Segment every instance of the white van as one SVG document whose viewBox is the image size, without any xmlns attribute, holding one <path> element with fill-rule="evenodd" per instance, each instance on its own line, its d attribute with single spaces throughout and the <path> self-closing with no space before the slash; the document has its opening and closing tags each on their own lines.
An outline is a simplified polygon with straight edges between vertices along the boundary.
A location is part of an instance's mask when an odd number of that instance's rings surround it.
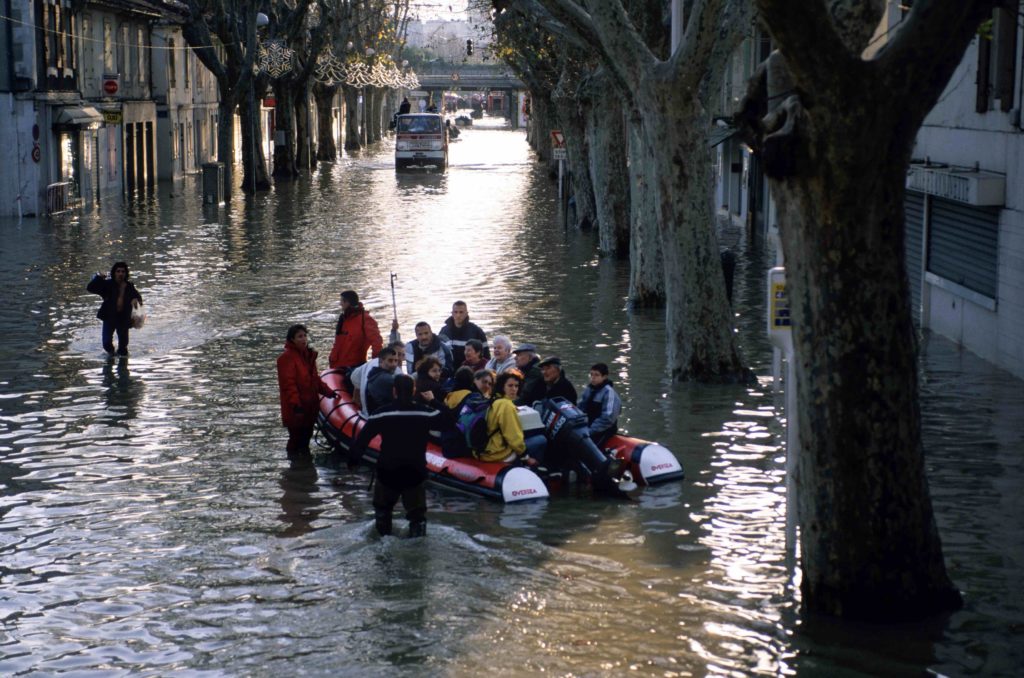
<svg viewBox="0 0 1024 678">
<path fill-rule="evenodd" d="M 396 131 L 395 162 L 396 171 L 415 165 L 423 166 L 432 165 L 444 170 L 448 164 L 448 140 L 443 118 L 440 114 L 424 113 L 401 115 L 397 116 Z"/>
</svg>

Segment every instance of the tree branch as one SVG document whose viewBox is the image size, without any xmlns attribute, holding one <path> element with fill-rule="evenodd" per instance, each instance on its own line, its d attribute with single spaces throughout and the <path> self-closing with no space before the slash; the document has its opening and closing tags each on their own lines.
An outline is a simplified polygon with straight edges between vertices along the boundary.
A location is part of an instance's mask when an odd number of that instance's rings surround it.
<svg viewBox="0 0 1024 678">
<path fill-rule="evenodd" d="M 898 28 L 892 38 L 880 51 L 875 58 L 881 74 L 881 85 L 904 100 L 897 108 L 903 109 L 906 120 L 917 120 L 919 124 L 935 104 L 948 83 L 981 22 L 991 15 L 994 8 L 1001 3 L 997 0 L 958 0 L 954 2 L 930 0 L 918 0 L 905 20 Z"/>
<path fill-rule="evenodd" d="M 601 50 L 610 69 L 632 88 L 642 81 L 657 59 L 634 26 L 620 0 L 589 0 L 591 11 L 590 16 L 600 39 Z M 570 0 L 555 0 L 561 4 L 576 5 Z"/>
<path fill-rule="evenodd" d="M 520 0 L 509 7 L 522 16 L 536 21 L 541 28 L 551 34 L 571 42 L 574 46 L 584 50 L 591 49 L 598 39 L 591 24 L 570 26 L 554 17 L 548 9 L 535 0 Z"/>
<path fill-rule="evenodd" d="M 852 70 L 854 58 L 850 55 L 830 18 L 822 0 L 795 2 L 791 0 L 756 0 L 757 8 L 776 45 L 785 58 L 796 86 L 804 92 L 809 93 L 836 86 L 838 74 L 845 74 Z"/>
<path fill-rule="evenodd" d="M 752 0 L 710 0 L 700 3 L 695 13 L 699 12 L 689 24 L 680 47 L 670 58 L 673 80 L 686 85 L 698 87 L 703 101 L 720 93 L 723 73 L 728 66 L 733 53 L 752 26 Z"/>
</svg>

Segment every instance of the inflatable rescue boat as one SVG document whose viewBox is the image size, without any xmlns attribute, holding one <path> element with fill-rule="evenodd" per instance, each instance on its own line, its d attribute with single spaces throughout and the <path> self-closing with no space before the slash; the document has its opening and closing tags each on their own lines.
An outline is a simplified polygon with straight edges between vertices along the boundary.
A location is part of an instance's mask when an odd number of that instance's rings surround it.
<svg viewBox="0 0 1024 678">
<path fill-rule="evenodd" d="M 684 478 L 683 469 L 673 454 L 660 444 L 619 435 L 611 437 L 601 450 L 591 441 L 586 428 L 586 415 L 573 404 L 560 398 L 536 402 L 536 408 L 520 406 L 517 411 L 525 434 L 528 455 L 544 461 L 545 471 L 535 472 L 532 468 L 512 463 L 480 461 L 472 457 L 449 458 L 444 455 L 438 438 L 428 443 L 426 458 L 429 481 L 440 486 L 509 503 L 547 498 L 573 476 L 593 487 L 596 492 L 621 496 L 632 483 L 655 484 Z M 321 375 L 324 382 L 341 395 L 337 398 L 321 397 L 317 424 L 335 465 L 343 463 L 350 445 L 358 435 L 366 421 L 352 400 L 344 375 L 335 370 L 329 370 Z M 378 436 L 367 448 L 363 460 L 373 465 L 377 461 L 380 440 Z"/>
</svg>

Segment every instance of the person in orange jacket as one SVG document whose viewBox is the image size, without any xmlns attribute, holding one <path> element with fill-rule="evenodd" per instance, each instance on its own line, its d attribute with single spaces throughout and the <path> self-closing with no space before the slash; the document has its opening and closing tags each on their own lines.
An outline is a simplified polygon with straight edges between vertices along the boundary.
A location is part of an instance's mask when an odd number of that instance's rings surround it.
<svg viewBox="0 0 1024 678">
<path fill-rule="evenodd" d="M 308 346 L 308 331 L 303 324 L 295 324 L 288 329 L 284 350 L 277 359 L 277 365 L 282 421 L 289 433 L 287 448 L 288 458 L 293 467 L 307 467 L 313 465 L 309 447 L 319 408 L 319 395 L 338 397 L 337 393 L 325 384 L 319 376 L 316 361 L 318 353 Z"/>
<path fill-rule="evenodd" d="M 356 292 L 352 290 L 347 290 L 341 293 L 341 302 L 342 312 L 337 323 L 334 343 L 329 358 L 329 365 L 331 369 L 343 367 L 354 368 L 366 362 L 368 349 L 372 349 L 372 357 L 377 357 L 384 345 L 377 323 L 363 307 Z"/>
</svg>

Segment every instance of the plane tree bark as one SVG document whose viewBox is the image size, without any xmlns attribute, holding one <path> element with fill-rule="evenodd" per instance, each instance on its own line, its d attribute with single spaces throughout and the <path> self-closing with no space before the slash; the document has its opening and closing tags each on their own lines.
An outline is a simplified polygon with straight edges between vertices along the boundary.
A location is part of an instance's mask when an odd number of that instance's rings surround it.
<svg viewBox="0 0 1024 678">
<path fill-rule="evenodd" d="M 590 152 L 586 125 L 589 100 L 579 97 L 578 90 L 587 68 L 582 62 L 582 56 L 570 48 L 564 46 L 561 51 L 562 67 L 558 83 L 550 96 L 557 113 L 559 128 L 563 133 L 566 140 L 566 152 L 571 192 L 575 206 L 572 226 L 584 229 L 591 228 L 596 218 L 595 196 L 590 177 Z"/>
<path fill-rule="evenodd" d="M 861 55 L 885 3 L 755 0 L 779 53 L 772 66 L 788 70 L 773 82 L 792 81 L 786 92 L 767 92 L 783 103 L 761 118 L 749 104 L 743 117 L 751 141 L 762 155 L 777 204 L 793 327 L 800 448 L 797 487 L 803 602 L 808 610 L 839 616 L 887 621 L 920 617 L 959 606 L 961 598 L 947 575 L 926 481 L 920 426 L 917 350 L 904 261 L 904 181 L 916 134 L 947 84 L 981 20 L 991 15 L 992 0 L 919 0 L 877 55 L 867 59 Z"/>
<path fill-rule="evenodd" d="M 586 134 L 589 151 L 589 174 L 595 200 L 595 216 L 598 228 L 598 247 L 601 254 L 625 258 L 629 253 L 630 231 L 630 186 L 628 169 L 625 162 L 627 145 L 622 98 L 615 95 L 616 90 L 603 68 L 598 68 L 588 76 L 580 91 L 588 102 L 587 108 Z"/>
</svg>

